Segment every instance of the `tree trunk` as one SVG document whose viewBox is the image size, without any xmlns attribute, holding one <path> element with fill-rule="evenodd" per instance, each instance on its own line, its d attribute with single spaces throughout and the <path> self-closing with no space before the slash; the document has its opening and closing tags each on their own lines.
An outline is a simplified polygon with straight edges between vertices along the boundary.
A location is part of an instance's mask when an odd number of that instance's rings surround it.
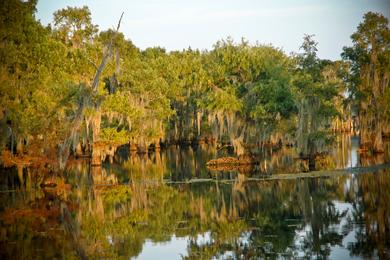
<svg viewBox="0 0 390 260">
<path fill-rule="evenodd" d="M 92 147 L 91 166 L 100 166 L 102 162 L 101 157 L 101 148 L 98 143 L 94 143 Z"/>
<path fill-rule="evenodd" d="M 78 142 L 77 146 L 76 147 L 75 154 L 76 152 L 76 157 L 82 157 L 83 155 L 82 147 L 81 142 Z"/>
<path fill-rule="evenodd" d="M 95 166 L 100 165 L 101 165 L 101 149 L 99 146 L 100 137 L 101 117 L 101 113 L 100 108 L 97 108 L 96 113 L 93 118 L 91 124 L 92 122 L 93 136 L 92 156 L 92 159 L 91 164 Z"/>
<path fill-rule="evenodd" d="M 374 144 L 373 148 L 374 152 L 378 153 L 382 153 L 384 152 L 384 148 L 382 136 L 382 127 L 381 122 L 378 118 L 376 125 L 375 126 L 375 135 Z"/>
<path fill-rule="evenodd" d="M 19 138 L 18 139 L 16 147 L 16 150 L 18 155 L 21 156 L 23 155 L 24 149 L 23 139 Z"/>
<path fill-rule="evenodd" d="M 24 181 L 23 170 L 24 168 L 22 164 L 17 164 L 17 172 L 21 187 L 24 187 Z"/>
</svg>

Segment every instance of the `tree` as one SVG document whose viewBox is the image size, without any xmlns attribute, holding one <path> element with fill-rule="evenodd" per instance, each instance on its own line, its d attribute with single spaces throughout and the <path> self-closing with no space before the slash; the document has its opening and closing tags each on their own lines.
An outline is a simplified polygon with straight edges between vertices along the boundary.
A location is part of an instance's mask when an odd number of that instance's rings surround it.
<svg viewBox="0 0 390 260">
<path fill-rule="evenodd" d="M 69 45 L 75 48 L 79 48 L 84 44 L 91 41 L 97 32 L 98 30 L 97 26 L 92 24 L 90 9 L 86 5 L 80 8 L 76 7 L 69 7 L 59 10 L 54 13 L 54 28 L 57 35 L 64 43 Z"/>
<path fill-rule="evenodd" d="M 390 66 L 390 31 L 388 25 L 388 19 L 377 13 L 369 12 L 364 15 L 364 21 L 360 23 L 356 31 L 351 37 L 353 43 L 353 47 L 344 47 L 342 56 L 350 65 L 350 76 L 347 81 L 351 100 L 357 109 L 361 143 L 362 148 L 369 148 L 376 152 L 384 152 L 382 136 L 385 133 L 389 133 L 388 127 L 390 118 L 388 114 L 390 103 L 385 101 L 389 94 Z"/>
<path fill-rule="evenodd" d="M 75 85 L 68 83 L 69 75 L 67 71 L 66 46 L 50 37 L 50 31 L 35 20 L 34 16 L 36 1 L 21 2 L 23 1 L 3 1 L 1 5 L 0 34 L 1 41 L 0 56 L 0 75 L 1 80 L 0 89 L 2 94 L 0 98 L 0 108 L 4 110 L 5 120 L 12 134 L 5 136 L 10 146 L 11 153 L 14 149 L 14 139 L 16 139 L 18 154 L 23 155 L 26 150 L 22 147 L 29 146 L 27 152 L 39 155 L 55 146 L 62 135 L 66 123 L 59 124 L 68 114 L 69 110 L 72 106 L 77 92 Z"/>
<path fill-rule="evenodd" d="M 298 129 L 297 133 L 298 141 L 298 148 L 302 157 L 308 157 L 309 161 L 309 170 L 315 170 L 315 157 L 316 153 L 323 151 L 327 142 L 329 141 L 328 129 L 330 129 L 331 119 L 336 116 L 338 112 L 333 103 L 333 99 L 338 95 L 337 83 L 327 80 L 323 73 L 325 68 L 333 63 L 326 60 L 321 60 L 316 56 L 317 48 L 317 44 L 313 39 L 313 35 L 305 35 L 301 48 L 304 52 L 297 57 L 297 66 L 296 77 L 294 81 L 296 88 L 296 98 L 298 110 Z"/>
</svg>

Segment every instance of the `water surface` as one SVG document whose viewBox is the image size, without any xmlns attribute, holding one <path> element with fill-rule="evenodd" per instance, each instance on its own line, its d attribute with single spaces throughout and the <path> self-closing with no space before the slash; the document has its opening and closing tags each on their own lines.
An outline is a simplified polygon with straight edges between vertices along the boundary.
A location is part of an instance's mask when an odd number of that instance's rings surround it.
<svg viewBox="0 0 390 260">
<path fill-rule="evenodd" d="M 299 171 L 300 164 L 293 149 L 285 148 L 276 152 L 259 153 L 260 164 L 249 168 L 227 168 L 209 170 L 204 164 L 209 160 L 229 153 L 209 146 L 195 148 L 172 148 L 156 153 L 140 156 L 131 154 L 124 148 L 119 150 L 110 164 L 109 160 L 101 167 L 89 167 L 86 161 L 73 164 L 64 176 L 44 174 L 47 169 L 25 169 L 23 176 L 18 176 L 16 170 L 3 170 L 1 180 L 0 207 L 0 258 L 34 259 L 53 258 L 77 259 L 84 256 L 90 258 L 179 259 L 213 259 L 300 258 L 335 259 L 390 258 L 390 169 L 372 169 L 355 174 L 345 174 L 316 178 L 300 178 L 284 180 L 266 180 L 267 176 Z M 320 166 L 329 169 L 365 166 L 388 162 L 388 153 L 373 157 L 358 155 L 355 140 L 348 137 L 340 137 L 339 142 Z M 57 187 L 40 187 L 49 179 Z M 254 181 L 249 178 L 261 178 L 265 180 Z"/>
</svg>

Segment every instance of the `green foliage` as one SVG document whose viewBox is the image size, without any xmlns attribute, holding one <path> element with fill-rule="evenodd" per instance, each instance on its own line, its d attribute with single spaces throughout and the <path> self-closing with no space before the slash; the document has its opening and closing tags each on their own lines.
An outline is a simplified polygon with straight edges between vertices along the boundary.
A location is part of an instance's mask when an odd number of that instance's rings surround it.
<svg viewBox="0 0 390 260">
<path fill-rule="evenodd" d="M 132 94 L 128 92 L 118 92 L 112 95 L 108 95 L 103 102 L 102 106 L 104 111 L 104 112 L 108 113 L 113 112 L 123 115 L 125 117 L 129 117 L 134 118 L 143 116 L 142 115 L 142 111 L 139 107 L 132 104 L 131 103 L 134 98 L 130 95 Z"/>
<path fill-rule="evenodd" d="M 75 48 L 77 48 L 91 40 L 98 31 L 97 26 L 92 24 L 90 11 L 88 7 L 84 6 L 80 8 L 76 7 L 69 7 L 59 10 L 54 13 L 54 30 L 57 37 L 64 43 L 70 45 Z"/>
<path fill-rule="evenodd" d="M 101 141 L 117 144 L 123 144 L 129 141 L 130 140 L 130 136 L 127 131 L 123 130 L 123 129 L 119 131 L 118 132 L 116 128 L 103 128 L 101 131 L 100 135 Z"/>
<path fill-rule="evenodd" d="M 333 118 L 340 115 L 340 107 L 335 106 L 342 97 L 340 94 L 344 89 L 337 73 L 338 63 L 319 59 L 316 54 L 317 50 L 317 44 L 313 39 L 313 35 L 305 35 L 303 43 L 301 47 L 305 52 L 297 56 L 297 67 L 294 82 L 296 89 L 296 98 L 297 106 L 299 110 L 298 117 L 299 124 L 297 129 L 298 145 L 300 152 L 305 155 L 312 154 L 323 151 L 326 147 L 325 144 L 329 143 L 329 129 Z"/>
<path fill-rule="evenodd" d="M 160 139 L 188 140 L 212 134 L 215 139 L 228 138 L 232 142 L 239 139 L 243 142 L 266 141 L 276 134 L 291 136 L 292 129 L 309 129 L 301 136 L 306 136 L 329 127 L 333 118 L 341 116 L 342 94 L 345 90 L 341 77 L 350 81 L 348 90 L 351 95 L 364 97 L 370 93 L 367 89 L 355 87 L 363 81 L 357 76 L 362 70 L 358 63 L 368 61 L 369 35 L 366 31 L 373 30 L 379 43 L 388 37 L 385 28 L 386 19 L 378 18 L 377 28 L 371 23 L 359 27 L 359 32 L 352 37 L 357 46 L 345 50 L 344 56 L 356 61 L 350 63 L 350 75 L 344 63 L 318 59 L 316 55 L 317 45 L 310 34 L 305 36 L 301 54 L 288 56 L 281 50 L 270 45 L 251 45 L 243 39 L 237 43 L 230 38 L 218 41 L 210 51 L 188 50 L 168 52 L 159 46 L 141 51 L 121 33 L 110 30 L 99 32 L 97 26 L 92 24 L 91 14 L 88 7 L 68 7 L 55 12 L 53 28 L 45 28 L 34 18 L 35 2 L 31 1 L 24 3 L 14 0 L 2 5 L 2 14 L 0 35 L 3 40 L 0 55 L 2 61 L 0 83 L 1 92 L 7 94 L 1 97 L 1 108 L 6 108 L 13 132 L 22 140 L 37 140 L 38 134 L 47 133 L 56 145 L 64 140 L 66 132 L 72 132 L 72 122 L 80 108 L 83 108 L 84 129 L 76 133 L 85 140 L 92 140 L 93 131 L 102 128 L 100 136 L 105 142 L 126 143 L 132 140 L 149 144 Z M 105 49 L 109 45 L 113 47 L 96 91 L 91 90 L 91 84 Z M 376 44 L 378 56 L 383 72 L 388 61 L 385 44 Z M 100 124 L 93 129 L 90 123 L 101 114 Z M 300 127 L 299 119 L 306 115 L 308 110 L 311 114 Z M 374 14 L 367 14 L 367 19 L 374 21 Z"/>
<path fill-rule="evenodd" d="M 230 87 L 229 89 L 223 90 L 220 89 L 216 89 L 209 94 L 203 102 L 201 100 L 200 104 L 204 106 L 204 108 L 210 111 L 234 112 L 237 112 L 241 110 L 242 106 L 242 104 L 234 94 L 232 89 Z"/>
<path fill-rule="evenodd" d="M 45 148 L 56 145 L 62 137 L 63 129 L 67 127 L 67 122 L 59 123 L 65 121 L 65 117 L 69 116 L 65 111 L 73 107 L 75 84 L 68 84 L 72 77 L 67 69 L 66 46 L 52 38 L 48 29 L 42 27 L 34 18 L 35 1 L 22 2 L 18 1 L 7 1 L 1 5 L 1 25 L 0 33 L 2 41 L 2 47 L 0 51 L 0 58 L 1 62 L 0 69 L 2 83 L 0 87 L 1 91 L 0 106 L 4 109 L 14 137 L 21 141 L 25 140 L 31 145 L 40 143 Z M 44 139 L 50 136 L 49 140 L 41 142 L 38 136 L 47 133 Z M 39 153 L 35 149 L 34 153 Z"/>
<path fill-rule="evenodd" d="M 357 111 L 360 129 L 361 144 L 370 145 L 376 151 L 383 151 L 382 133 L 388 134 L 388 129 L 385 128 L 390 119 L 387 112 L 387 106 L 385 101 L 389 86 L 390 50 L 389 51 L 390 37 L 390 30 L 388 26 L 388 19 L 382 15 L 377 13 L 369 12 L 364 15 L 364 21 L 358 25 L 357 30 L 351 37 L 353 43 L 353 47 L 344 47 L 342 57 L 350 65 L 350 72 L 346 80 L 350 97 L 349 99 Z"/>
<path fill-rule="evenodd" d="M 114 205 L 120 203 L 127 203 L 131 198 L 131 190 L 126 186 L 122 185 L 117 187 L 103 190 L 102 195 L 105 204 L 108 205 Z"/>
<path fill-rule="evenodd" d="M 365 73 L 366 66 L 370 64 L 371 60 L 371 55 L 376 55 L 377 69 L 383 73 L 388 69 L 390 61 L 389 58 L 389 51 L 388 44 L 390 40 L 390 32 L 388 26 L 388 20 L 382 15 L 377 13 L 369 12 L 364 15 L 364 22 L 360 23 L 355 33 L 350 36 L 355 46 L 351 47 L 344 47 L 341 55 L 343 59 L 349 62 L 351 72 L 347 80 L 350 94 L 355 102 L 359 103 L 359 102 L 367 99 L 371 92 L 370 88 L 371 84 L 364 83 L 368 76 Z"/>
</svg>

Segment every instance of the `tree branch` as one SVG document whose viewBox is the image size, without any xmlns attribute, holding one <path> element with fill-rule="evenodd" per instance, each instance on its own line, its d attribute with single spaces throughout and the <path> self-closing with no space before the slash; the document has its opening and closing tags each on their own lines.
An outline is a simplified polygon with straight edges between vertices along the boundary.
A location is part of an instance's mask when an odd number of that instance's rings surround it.
<svg viewBox="0 0 390 260">
<path fill-rule="evenodd" d="M 91 85 L 93 91 L 96 92 L 99 83 L 99 79 L 108 61 L 108 60 L 112 53 L 112 50 L 113 42 L 117 35 L 117 33 L 120 27 L 121 21 L 123 17 L 124 12 L 122 12 L 121 16 L 118 23 L 117 28 L 115 32 L 111 37 L 110 39 L 110 43 L 108 44 L 107 48 L 104 52 L 102 60 L 100 65 L 97 69 L 92 85 L 92 87 Z"/>
</svg>

